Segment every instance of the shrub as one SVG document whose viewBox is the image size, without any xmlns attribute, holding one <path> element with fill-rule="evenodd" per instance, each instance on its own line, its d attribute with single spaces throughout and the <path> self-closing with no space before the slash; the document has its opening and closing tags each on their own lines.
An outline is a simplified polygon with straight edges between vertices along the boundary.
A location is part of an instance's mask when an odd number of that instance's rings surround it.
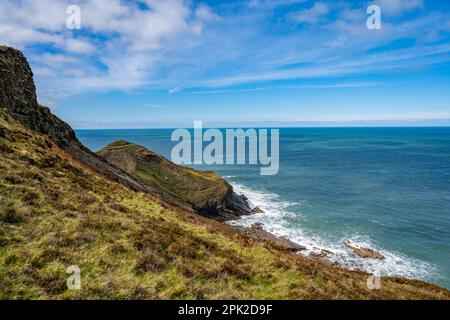
<svg viewBox="0 0 450 320">
<path fill-rule="evenodd" d="M 7 205 L 0 213 L 0 221 L 10 224 L 17 224 L 23 221 L 23 215 L 12 205 Z"/>
<path fill-rule="evenodd" d="M 32 205 L 36 203 L 37 199 L 38 201 L 40 197 L 38 193 L 31 189 L 27 188 L 26 188 L 22 190 L 21 189 L 22 195 L 22 200 L 24 204 Z"/>
<path fill-rule="evenodd" d="M 112 200 L 109 204 L 109 208 L 116 211 L 123 213 L 127 213 L 129 212 L 128 208 L 119 203 Z"/>
<path fill-rule="evenodd" d="M 152 272 L 158 272 L 162 271 L 166 268 L 166 264 L 165 259 L 152 250 L 146 249 L 140 253 L 135 269 L 137 273 Z"/>
<path fill-rule="evenodd" d="M 54 268 L 47 268 L 49 269 L 42 270 L 36 275 L 36 279 L 37 283 L 47 294 L 51 295 L 55 295 L 63 293 L 67 288 L 66 284 L 67 276 L 62 268 L 58 270 Z"/>
</svg>

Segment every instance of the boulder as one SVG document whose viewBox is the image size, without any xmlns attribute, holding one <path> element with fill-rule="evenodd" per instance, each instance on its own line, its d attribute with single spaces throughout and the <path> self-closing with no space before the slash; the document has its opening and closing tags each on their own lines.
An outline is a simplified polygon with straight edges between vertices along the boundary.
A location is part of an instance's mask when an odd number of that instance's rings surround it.
<svg viewBox="0 0 450 320">
<path fill-rule="evenodd" d="M 254 214 L 263 213 L 265 213 L 265 211 L 264 211 L 259 207 L 258 206 L 254 208 L 254 210 L 253 208 L 251 212 Z"/>
<path fill-rule="evenodd" d="M 255 223 L 250 228 L 246 228 L 242 229 L 242 232 L 253 239 L 259 242 L 270 242 L 275 247 L 280 250 L 287 251 L 295 252 L 305 250 L 307 247 L 302 246 L 287 239 L 282 237 L 278 237 L 268 232 L 263 229 L 263 225 L 259 223 Z"/>
<path fill-rule="evenodd" d="M 361 247 L 357 245 L 353 244 L 349 241 L 346 241 L 345 243 L 347 247 L 351 249 L 356 255 L 362 258 L 384 260 L 385 258 L 383 255 L 373 249 Z"/>
</svg>

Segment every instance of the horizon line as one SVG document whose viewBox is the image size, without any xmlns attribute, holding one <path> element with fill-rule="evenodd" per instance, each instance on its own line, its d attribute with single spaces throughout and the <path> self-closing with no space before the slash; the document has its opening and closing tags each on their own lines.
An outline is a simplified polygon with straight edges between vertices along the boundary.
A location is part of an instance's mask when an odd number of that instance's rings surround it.
<svg viewBox="0 0 450 320">
<path fill-rule="evenodd" d="M 437 127 L 450 127 L 450 119 L 409 119 L 405 120 L 365 120 L 343 121 L 250 121 L 241 121 L 237 122 L 223 121 L 203 121 L 203 128 L 207 129 L 210 128 L 227 129 L 234 128 L 311 128 L 392 128 Z M 74 124 L 69 123 L 74 130 L 125 130 L 164 129 L 176 129 L 181 128 L 190 129 L 194 128 L 193 121 L 185 122 L 167 121 L 164 123 L 160 122 L 148 123 L 148 124 L 132 122 L 126 123 L 104 123 L 104 127 L 98 123 L 89 126 L 89 122 L 85 122 L 86 126 L 82 125 L 84 121 L 70 121 Z"/>
<path fill-rule="evenodd" d="M 450 123 L 445 125 L 407 125 L 403 126 L 397 125 L 373 126 L 343 126 L 345 125 L 337 126 L 272 126 L 260 126 L 256 127 L 242 126 L 237 126 L 233 127 L 229 126 L 220 126 L 216 127 L 208 126 L 204 126 L 203 129 L 302 129 L 302 128 L 306 129 L 310 128 L 312 129 L 316 128 L 318 129 L 347 128 L 413 128 L 450 128 Z M 194 127 L 185 126 L 185 127 L 180 126 L 178 127 L 133 127 L 125 128 L 115 127 L 93 128 L 72 128 L 76 131 L 113 130 L 160 130 L 167 129 L 165 130 L 186 129 L 194 129 Z"/>
</svg>

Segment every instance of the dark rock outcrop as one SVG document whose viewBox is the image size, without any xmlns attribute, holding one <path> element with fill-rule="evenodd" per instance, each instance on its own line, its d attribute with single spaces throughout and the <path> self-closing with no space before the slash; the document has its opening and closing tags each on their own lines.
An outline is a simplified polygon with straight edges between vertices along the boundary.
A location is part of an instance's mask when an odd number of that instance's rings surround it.
<svg viewBox="0 0 450 320">
<path fill-rule="evenodd" d="M 76 158 L 82 161 L 100 173 L 115 181 L 139 191 L 145 191 L 145 188 L 132 177 L 118 168 L 113 166 L 103 159 L 83 146 L 76 137 L 75 133 L 69 125 L 52 114 L 49 109 L 40 105 L 37 100 L 35 84 L 34 84 L 32 71 L 26 59 L 20 51 L 9 47 L 0 46 L 0 108 L 6 108 L 13 118 L 19 121 L 25 126 L 35 131 L 48 135 L 58 146 L 67 151 Z"/>
</svg>

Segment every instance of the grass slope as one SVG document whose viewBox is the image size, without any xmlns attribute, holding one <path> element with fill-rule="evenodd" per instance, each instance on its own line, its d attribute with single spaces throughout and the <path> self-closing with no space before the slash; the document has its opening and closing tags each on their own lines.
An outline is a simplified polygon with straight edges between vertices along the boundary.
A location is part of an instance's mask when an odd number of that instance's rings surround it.
<svg viewBox="0 0 450 320">
<path fill-rule="evenodd" d="M 182 299 L 241 298 L 258 299 L 331 299 L 434 298 L 450 299 L 450 292 L 427 283 L 397 278 L 383 278 L 380 290 L 367 290 L 366 285 L 367 273 L 352 272 L 277 251 L 269 244 L 257 245 L 224 225 L 170 206 L 149 194 L 135 192 L 105 178 L 57 147 L 48 137 L 29 130 L 10 118 L 4 109 L 0 109 L 0 298 L 55 299 Z M 66 268 L 71 265 L 79 265 L 82 272 L 82 290 L 66 290 Z"/>
</svg>

